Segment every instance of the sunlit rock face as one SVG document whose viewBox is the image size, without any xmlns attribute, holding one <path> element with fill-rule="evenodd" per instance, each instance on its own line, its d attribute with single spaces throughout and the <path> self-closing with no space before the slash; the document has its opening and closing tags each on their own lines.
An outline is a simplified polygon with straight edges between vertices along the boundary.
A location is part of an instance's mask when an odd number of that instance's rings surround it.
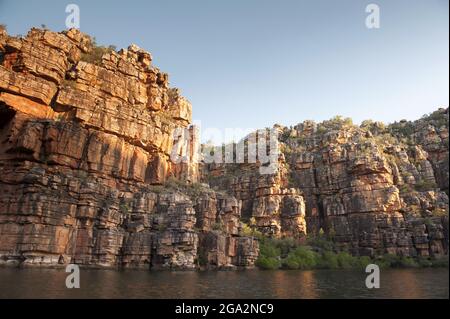
<svg viewBox="0 0 450 319">
<path fill-rule="evenodd" d="M 94 266 L 163 269 L 230 268 L 254 266 L 259 250 L 258 240 L 253 237 L 255 230 L 266 236 L 299 240 L 322 233 L 336 243 L 336 247 L 356 255 L 378 256 L 386 253 L 409 256 L 438 256 L 448 254 L 448 184 L 449 178 L 448 109 L 441 109 L 414 122 L 402 121 L 387 125 L 367 120 L 358 127 L 347 119 L 337 118 L 319 123 L 306 121 L 293 127 L 274 126 L 278 142 L 276 170 L 261 174 L 262 162 L 226 163 L 208 163 L 195 153 L 200 141 L 191 122 L 192 107 L 178 89 L 169 87 L 168 75 L 152 65 L 152 55 L 135 45 L 119 51 L 95 46 L 89 36 L 74 29 L 58 33 L 34 28 L 23 39 L 0 32 L 0 264 L 21 265 L 64 265 L 70 263 Z M 180 130 L 188 133 L 187 145 L 178 144 Z M 174 153 L 185 158 L 181 162 L 172 160 Z"/>
<path fill-rule="evenodd" d="M 355 255 L 376 256 L 386 254 L 393 254 L 405 256 L 438 256 L 448 254 L 448 212 L 449 208 L 448 193 L 448 109 L 441 109 L 414 122 L 400 121 L 387 126 L 380 122 L 366 121 L 359 126 L 353 125 L 350 119 L 335 118 L 321 123 L 306 121 L 293 127 L 274 126 L 279 132 L 280 150 L 278 168 L 274 174 L 262 175 L 258 173 L 259 164 L 210 164 L 201 166 L 203 179 L 215 187 L 227 190 L 242 202 L 242 216 L 252 221 L 257 229 L 270 236 L 302 238 L 308 235 L 314 236 L 322 232 L 330 239 L 334 241 L 339 249 L 348 251 Z"/>
<path fill-rule="evenodd" d="M 152 56 L 135 45 L 119 51 L 96 47 L 88 36 L 74 29 L 58 33 L 34 28 L 24 38 L 11 37 L 2 31 L 0 40 L 0 264 L 51 265 L 74 263 L 83 265 L 190 269 L 201 267 L 252 267 L 258 254 L 258 243 L 255 239 L 241 236 L 240 205 L 234 197 L 213 191 L 206 185 L 198 184 L 198 164 L 191 160 L 175 163 L 169 158 L 174 147 L 174 130 L 191 129 L 191 105 L 176 88 L 169 88 L 168 75 L 151 65 Z M 202 240 L 209 236 L 220 239 L 221 243 L 204 245 Z M 200 261 L 199 254 L 221 256 Z M 193 135 L 189 141 L 192 150 L 199 141 Z"/>
</svg>

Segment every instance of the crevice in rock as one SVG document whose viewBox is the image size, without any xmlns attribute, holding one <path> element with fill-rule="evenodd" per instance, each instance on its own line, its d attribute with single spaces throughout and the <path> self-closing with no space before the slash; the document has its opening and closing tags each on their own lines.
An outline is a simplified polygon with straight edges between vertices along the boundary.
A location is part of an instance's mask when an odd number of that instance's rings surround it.
<svg viewBox="0 0 450 319">
<path fill-rule="evenodd" d="M 16 111 L 8 107 L 5 103 L 1 102 L 0 103 L 0 130 L 4 129 L 11 121 L 14 117 L 16 115 Z"/>
</svg>

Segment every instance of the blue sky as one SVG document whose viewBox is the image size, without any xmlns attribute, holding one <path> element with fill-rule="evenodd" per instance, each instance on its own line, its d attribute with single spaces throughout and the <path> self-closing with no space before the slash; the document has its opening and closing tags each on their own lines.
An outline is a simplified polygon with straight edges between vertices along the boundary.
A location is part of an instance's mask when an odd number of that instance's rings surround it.
<svg viewBox="0 0 450 319">
<path fill-rule="evenodd" d="M 293 125 L 306 119 L 321 121 L 337 114 L 352 117 L 356 123 L 369 118 L 386 122 L 404 119 L 417 119 L 422 115 L 449 104 L 449 15 L 448 0 L 394 0 L 384 1 L 344 0 L 340 1 L 326 0 L 245 0 L 87 1 L 36 1 L 0 0 L 0 23 L 7 24 L 10 34 L 25 34 L 30 27 L 44 24 L 52 30 L 60 31 L 65 28 L 65 6 L 70 3 L 78 4 L 81 11 L 81 30 L 94 36 L 99 44 L 113 44 L 120 48 L 135 43 L 152 53 L 155 65 L 169 73 L 171 85 L 180 88 L 193 105 L 193 119 L 201 121 L 203 126 L 223 129 L 227 127 L 256 128 L 271 126 L 275 123 Z M 381 29 L 366 29 L 366 6 L 369 2 L 378 4 L 381 11 Z"/>
</svg>

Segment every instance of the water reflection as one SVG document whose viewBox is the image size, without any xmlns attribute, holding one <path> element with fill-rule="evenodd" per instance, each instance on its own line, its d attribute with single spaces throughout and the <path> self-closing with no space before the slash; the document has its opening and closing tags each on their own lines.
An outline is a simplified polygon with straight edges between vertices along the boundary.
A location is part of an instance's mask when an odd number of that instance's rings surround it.
<svg viewBox="0 0 450 319">
<path fill-rule="evenodd" d="M 447 269 L 423 269 L 381 270 L 381 289 L 366 289 L 365 284 L 366 274 L 362 271 L 332 271 L 328 270 L 314 271 L 236 271 L 181 272 L 134 270 L 124 271 L 81 269 L 81 289 L 66 289 L 65 284 L 67 273 L 62 269 L 22 269 L 0 268 L 0 298 L 305 298 L 309 299 L 322 298 L 448 298 L 449 273 Z"/>
<path fill-rule="evenodd" d="M 315 273 L 314 271 L 293 272 L 289 271 L 280 271 L 274 272 L 271 279 L 272 289 L 274 292 L 273 298 L 293 298 L 312 299 L 319 298 L 318 291 L 317 292 Z"/>
</svg>

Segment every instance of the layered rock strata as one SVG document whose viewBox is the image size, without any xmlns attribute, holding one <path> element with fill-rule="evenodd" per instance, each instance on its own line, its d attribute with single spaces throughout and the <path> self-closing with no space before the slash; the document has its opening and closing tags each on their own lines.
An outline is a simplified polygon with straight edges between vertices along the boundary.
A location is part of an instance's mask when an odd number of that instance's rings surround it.
<svg viewBox="0 0 450 319">
<path fill-rule="evenodd" d="M 0 34 L 0 264 L 53 265 L 75 263 L 84 265 L 190 269 L 202 267 L 252 267 L 258 254 L 258 244 L 255 239 L 240 236 L 240 207 L 234 197 L 213 192 L 207 185 L 197 186 L 198 170 L 192 154 L 184 154 L 174 146 L 176 130 L 191 130 L 191 105 L 177 89 L 168 87 L 168 75 L 151 65 L 151 54 L 133 45 L 118 52 L 93 45 L 90 38 L 74 29 L 58 33 L 33 28 L 24 38 Z M 174 149 L 189 160 L 177 164 L 171 161 L 170 155 Z M 201 244 L 208 237 L 215 238 L 206 245 Z M 197 144 L 193 137 L 188 143 Z"/>
<path fill-rule="evenodd" d="M 403 121 L 386 126 L 380 122 L 364 121 L 360 127 L 353 125 L 349 119 L 337 118 L 317 124 L 311 121 L 306 121 L 290 128 L 277 125 L 273 128 L 279 131 L 280 151 L 278 170 L 274 174 L 263 176 L 258 173 L 259 164 L 227 164 L 217 165 L 209 164 L 204 166 L 203 178 L 219 189 L 227 189 L 243 203 L 243 216 L 261 232 L 277 237 L 301 237 L 306 234 L 314 236 L 321 232 L 336 243 L 338 249 L 348 251 L 355 255 L 379 256 L 387 253 L 406 256 L 440 256 L 448 254 L 448 213 L 449 209 L 448 192 L 448 108 L 439 110 L 414 122 Z"/>
<path fill-rule="evenodd" d="M 195 151 L 200 146 L 196 129 L 191 124 L 191 105 L 176 88 L 169 87 L 168 75 L 152 65 L 152 56 L 135 45 L 119 51 L 96 46 L 89 37 L 74 29 L 58 33 L 33 28 L 25 37 L 11 37 L 0 30 L 0 264 L 25 265 L 64 265 L 70 263 L 86 265 L 178 269 L 252 267 L 258 256 L 259 245 L 248 229 L 257 230 L 266 236 L 295 238 L 299 240 L 322 233 L 335 242 L 337 249 L 360 255 L 376 256 L 388 253 L 405 256 L 440 256 L 448 254 L 448 186 L 449 178 L 448 109 L 441 109 L 414 122 L 404 120 L 387 126 L 379 122 L 365 121 L 359 126 L 339 117 L 320 123 L 305 121 L 293 127 L 273 126 L 280 145 L 276 170 L 268 174 L 261 174 L 262 161 L 235 163 L 205 163 Z M 258 140 L 255 132 L 242 141 L 248 150 L 248 140 Z M 190 138 L 182 144 L 184 133 Z"/>
</svg>

